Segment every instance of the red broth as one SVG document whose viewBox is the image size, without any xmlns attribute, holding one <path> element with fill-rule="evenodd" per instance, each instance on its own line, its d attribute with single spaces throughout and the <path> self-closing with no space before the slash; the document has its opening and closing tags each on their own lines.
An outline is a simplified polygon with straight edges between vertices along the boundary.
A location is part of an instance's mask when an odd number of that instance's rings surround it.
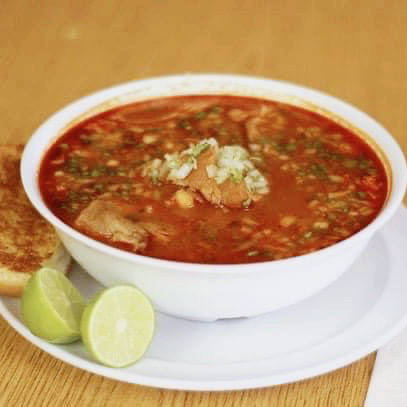
<svg viewBox="0 0 407 407">
<path fill-rule="evenodd" d="M 367 225 L 377 216 L 387 197 L 388 183 L 383 164 L 370 146 L 350 130 L 323 116 L 288 104 L 245 97 L 208 95 L 171 97 L 122 106 L 92 117 L 71 128 L 52 145 L 42 162 L 39 177 L 40 190 L 49 209 L 66 224 L 104 243 L 151 257 L 194 263 L 227 264 L 261 262 L 301 255 L 329 246 L 354 234 Z M 192 207 L 181 207 L 175 197 L 176 191 L 187 188 L 143 174 L 143 168 L 154 159 L 164 160 L 165 155 L 182 151 L 207 138 L 215 138 L 219 146 L 240 145 L 249 152 L 251 161 L 268 182 L 269 192 L 258 199 L 233 208 L 208 202 L 198 190 L 192 193 Z M 149 230 L 143 234 L 144 244 L 137 247 L 118 237 L 110 229 L 101 231 L 78 226 L 77 217 L 96 199 L 107 200 L 118 208 L 121 218 L 128 222 L 152 224 L 164 227 L 164 234 Z M 114 222 L 107 221 L 111 228 Z"/>
</svg>

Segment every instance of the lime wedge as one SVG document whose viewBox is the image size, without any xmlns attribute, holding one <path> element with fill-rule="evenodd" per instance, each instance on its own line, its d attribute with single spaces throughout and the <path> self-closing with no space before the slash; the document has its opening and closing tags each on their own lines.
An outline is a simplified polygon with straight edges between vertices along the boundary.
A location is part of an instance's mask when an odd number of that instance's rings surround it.
<svg viewBox="0 0 407 407">
<path fill-rule="evenodd" d="M 69 343 L 80 339 L 80 321 L 83 310 L 85 306 L 85 302 L 81 294 L 63 274 L 51 268 L 42 268 L 34 274 L 26 285 L 23 294 L 21 304 L 21 308 L 23 320 L 32 333 L 52 343 Z"/>
<path fill-rule="evenodd" d="M 129 365 L 137 361 L 146 351 L 151 341 L 154 330 L 154 312 L 150 302 L 143 293 L 134 286 L 126 285 L 117 285 L 104 290 L 95 296 L 86 307 L 81 320 L 81 328 L 82 340 L 89 352 L 98 362 L 111 367 L 121 367 Z"/>
</svg>

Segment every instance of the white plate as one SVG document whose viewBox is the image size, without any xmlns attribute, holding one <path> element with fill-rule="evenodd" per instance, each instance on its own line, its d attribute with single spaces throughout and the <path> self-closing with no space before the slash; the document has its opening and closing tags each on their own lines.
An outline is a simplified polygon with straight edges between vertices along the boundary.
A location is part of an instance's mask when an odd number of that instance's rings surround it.
<svg viewBox="0 0 407 407">
<path fill-rule="evenodd" d="M 19 333 L 40 348 L 60 359 L 82 369 L 117 380 L 163 388 L 193 390 L 229 390 L 261 387 L 285 383 L 307 378 L 341 367 L 362 357 L 382 346 L 407 325 L 407 254 L 405 238 L 407 227 L 407 209 L 401 207 L 394 217 L 373 240 L 360 259 L 337 281 L 313 297 L 294 305 L 257 318 L 216 321 L 211 323 L 194 322 L 158 314 L 156 332 L 153 342 L 144 358 L 133 366 L 123 369 L 114 369 L 101 366 L 90 359 L 81 343 L 63 346 L 49 344 L 34 336 L 27 330 L 20 320 L 18 300 L 0 297 L 0 312 Z M 77 266 L 71 275 L 73 281 L 86 296 L 90 296 L 101 287 Z"/>
</svg>

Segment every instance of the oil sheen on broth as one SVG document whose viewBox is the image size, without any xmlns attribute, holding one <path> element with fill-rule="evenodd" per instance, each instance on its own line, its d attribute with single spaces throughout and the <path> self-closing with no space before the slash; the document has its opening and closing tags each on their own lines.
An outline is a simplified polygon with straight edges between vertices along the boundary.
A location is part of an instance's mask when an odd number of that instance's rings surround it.
<svg viewBox="0 0 407 407">
<path fill-rule="evenodd" d="M 229 264 L 269 261 L 305 254 L 331 245 L 352 235 L 371 222 L 381 209 L 387 195 L 388 181 L 383 165 L 373 150 L 355 134 L 328 118 L 289 104 L 244 97 L 201 95 L 163 98 L 122 106 L 87 119 L 64 133 L 46 154 L 41 166 L 39 180 L 41 193 L 50 210 L 65 223 L 91 237 L 118 248 L 157 258 L 196 263 Z"/>
</svg>

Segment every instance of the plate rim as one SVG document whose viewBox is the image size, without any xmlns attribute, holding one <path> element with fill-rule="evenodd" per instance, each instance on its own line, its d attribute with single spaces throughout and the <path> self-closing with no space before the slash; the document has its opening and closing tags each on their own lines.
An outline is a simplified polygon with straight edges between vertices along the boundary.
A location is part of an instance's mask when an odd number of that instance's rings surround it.
<svg viewBox="0 0 407 407">
<path fill-rule="evenodd" d="M 126 368 L 116 369 L 103 366 L 91 360 L 71 353 L 62 346 L 49 343 L 33 335 L 28 329 L 9 309 L 5 302 L 10 298 L 0 296 L 0 313 L 14 330 L 35 346 L 52 356 L 70 365 L 83 370 L 115 380 L 157 388 L 173 390 L 204 391 L 227 391 L 259 388 L 285 384 L 322 375 L 341 368 L 362 358 L 373 352 L 388 342 L 407 326 L 407 312 L 394 323 L 389 330 L 382 331 L 378 336 L 371 335 L 352 349 L 347 348 L 341 350 L 338 356 L 323 362 L 318 362 L 313 366 L 298 368 L 293 371 L 257 376 L 250 378 L 237 378 L 213 380 L 196 379 L 190 380 L 178 378 L 174 379 L 168 377 L 156 376 L 146 373 L 142 373 L 133 371 L 129 372 Z M 192 363 L 167 361 L 156 358 L 143 359 L 136 366 L 142 370 L 144 364 L 148 362 L 181 366 L 188 366 Z M 222 363 L 218 365 L 255 365 L 261 363 L 265 363 L 273 358 L 268 358 L 260 360 L 228 363 Z M 400 216 L 407 218 L 407 209 L 402 205 L 395 214 L 395 218 Z M 327 339 L 321 343 L 325 344 L 341 334 L 337 334 L 331 338 Z M 373 310 L 371 307 L 357 324 Z M 199 364 L 203 366 L 217 366 L 212 364 Z M 342 334 L 350 329 L 342 330 Z M 322 344 L 316 344 L 317 348 Z M 378 234 L 383 234 L 380 230 Z"/>
</svg>

